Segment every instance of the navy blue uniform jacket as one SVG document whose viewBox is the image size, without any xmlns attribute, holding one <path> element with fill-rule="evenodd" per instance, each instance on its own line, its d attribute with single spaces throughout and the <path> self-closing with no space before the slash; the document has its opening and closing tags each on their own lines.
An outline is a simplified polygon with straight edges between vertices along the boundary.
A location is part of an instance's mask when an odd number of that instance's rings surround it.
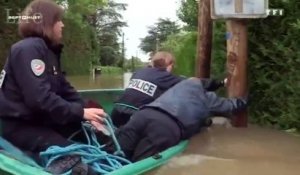
<svg viewBox="0 0 300 175">
<path fill-rule="evenodd" d="M 136 71 L 132 76 L 129 83 L 128 87 L 126 88 L 124 93 L 121 97 L 117 102 L 133 106 L 139 108 L 139 107 L 149 103 L 156 99 L 158 97 L 164 92 L 179 82 L 185 78 L 183 78 L 179 77 L 170 73 L 165 70 L 167 69 L 150 67 L 146 67 Z"/>
<path fill-rule="evenodd" d="M 67 81 L 61 71 L 60 61 L 61 47 L 51 47 L 44 39 L 37 37 L 32 37 L 21 40 L 12 46 L 3 71 L 1 73 L 6 75 L 2 77 L 3 82 L 0 88 L 0 118 L 19 118 L 27 120 L 46 120 L 58 124 L 64 124 L 83 120 L 83 101 L 76 91 Z"/>
</svg>

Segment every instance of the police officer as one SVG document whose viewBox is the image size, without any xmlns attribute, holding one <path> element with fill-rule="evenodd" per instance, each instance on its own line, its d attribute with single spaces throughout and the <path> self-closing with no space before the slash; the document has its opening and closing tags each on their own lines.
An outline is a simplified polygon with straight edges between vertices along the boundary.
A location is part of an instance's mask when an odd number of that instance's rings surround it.
<svg viewBox="0 0 300 175">
<path fill-rule="evenodd" d="M 191 138 L 191 137 L 199 132 L 204 125 L 205 120 L 210 116 L 219 115 L 228 116 L 232 113 L 240 111 L 246 108 L 247 102 L 241 98 L 226 98 L 218 97 L 213 91 L 208 91 L 204 88 L 203 81 L 197 78 L 190 78 L 180 82 L 171 88 L 151 103 L 144 106 L 132 116 L 128 123 L 116 131 L 116 136 L 122 149 L 127 157 L 133 161 L 137 161 L 146 158 L 177 144 L 182 140 Z M 113 142 L 110 141 L 104 149 L 109 152 L 114 152 L 115 148 Z"/>
<path fill-rule="evenodd" d="M 119 127 L 125 124 L 129 120 L 131 115 L 140 107 L 151 102 L 158 97 L 164 92 L 171 87 L 182 80 L 183 78 L 176 76 L 171 73 L 174 65 L 174 57 L 171 53 L 163 51 L 159 51 L 153 56 L 151 60 L 151 65 L 141 69 L 134 72 L 131 78 L 128 86 L 125 90 L 124 94 L 116 101 L 115 106 L 112 112 L 111 117 L 113 122 L 116 127 Z"/>
<path fill-rule="evenodd" d="M 60 61 L 60 57 L 62 49 L 61 41 L 62 37 L 62 29 L 64 25 L 61 20 L 63 13 L 63 9 L 53 1 L 49 0 L 33 0 L 26 8 L 23 13 L 24 16 L 33 16 L 37 14 L 43 18 L 21 19 L 19 22 L 19 33 L 23 39 L 13 45 L 10 50 L 6 63 L 2 71 L 0 81 L 0 117 L 2 124 L 2 131 L 3 137 L 22 150 L 33 156 L 37 160 L 39 160 L 38 155 L 41 151 L 45 151 L 51 145 L 66 146 L 73 143 L 66 139 L 71 133 L 79 129 L 82 121 L 90 121 L 96 126 L 106 114 L 102 109 L 92 108 L 85 108 L 84 102 L 79 95 L 62 74 Z M 59 174 L 74 166 L 76 164 L 80 164 L 80 158 L 76 157 L 65 157 L 68 161 L 59 161 L 54 163 L 48 167 L 48 171 L 55 174 Z"/>
</svg>

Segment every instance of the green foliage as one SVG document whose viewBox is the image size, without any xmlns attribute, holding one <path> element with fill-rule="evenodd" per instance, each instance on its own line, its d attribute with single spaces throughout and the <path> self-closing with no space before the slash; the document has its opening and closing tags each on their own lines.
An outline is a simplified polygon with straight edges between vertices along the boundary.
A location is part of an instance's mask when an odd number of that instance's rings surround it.
<svg viewBox="0 0 300 175">
<path fill-rule="evenodd" d="M 161 50 L 165 50 L 170 51 L 175 55 L 176 59 L 175 72 L 182 75 L 189 76 L 195 76 L 195 64 L 197 48 L 197 31 L 190 32 L 184 32 L 170 36 L 167 41 L 162 44 Z M 213 43 L 221 43 L 218 45 L 213 45 L 212 60 L 213 64 L 212 65 L 212 76 L 221 77 L 223 76 L 226 59 L 226 42 L 224 41 L 225 25 L 220 22 L 214 24 L 215 28 L 213 35 Z"/>
<path fill-rule="evenodd" d="M 285 1 L 273 0 L 270 4 L 271 8 L 282 8 L 286 11 L 283 17 L 270 17 L 263 19 L 252 21 L 249 27 L 249 62 L 250 90 L 252 103 L 250 109 L 251 116 L 251 121 L 264 125 L 268 125 L 283 129 L 295 128 L 300 129 L 300 82 L 300 73 L 299 69 L 300 65 L 300 57 L 299 44 L 300 46 L 299 34 L 300 24 L 298 19 L 300 15 L 299 8 L 300 8 L 300 4 L 297 0 Z"/>
<path fill-rule="evenodd" d="M 126 10 L 126 4 L 122 3 L 117 3 L 111 0 L 109 0 L 108 5 L 101 8 L 97 10 L 97 12 L 95 15 L 95 20 L 93 24 L 97 30 L 98 38 L 100 44 L 100 48 L 101 52 L 100 59 L 101 64 L 106 65 L 115 66 L 118 64 L 121 68 L 122 64 L 122 58 L 123 57 L 122 52 L 120 52 L 121 47 L 121 43 L 118 43 L 118 39 L 121 34 L 121 28 L 128 25 L 126 24 L 127 23 L 122 21 L 122 16 L 119 12 Z"/>
<path fill-rule="evenodd" d="M 161 43 L 162 43 L 166 40 L 169 35 L 174 34 L 179 32 L 179 27 L 176 22 L 174 22 L 167 18 L 165 19 L 160 18 L 157 23 L 156 23 L 152 26 L 149 27 L 147 36 L 141 39 L 141 43 L 139 47 L 146 53 L 152 52 L 152 53 L 156 51 L 156 49 L 160 47 Z"/>
<path fill-rule="evenodd" d="M 215 21 L 213 25 L 213 44 L 212 49 L 211 68 L 211 76 L 216 78 L 220 78 L 225 76 L 225 72 L 226 56 L 226 44 L 225 35 L 226 31 L 225 26 L 225 21 L 221 21 Z"/>
<path fill-rule="evenodd" d="M 100 51 L 99 44 L 97 40 L 97 31 L 95 27 L 91 25 L 88 17 L 97 11 L 97 9 L 104 5 L 104 0 L 98 0 L 94 1 L 90 0 L 74 0 L 68 1 L 62 0 L 58 2 L 67 7 L 64 22 L 65 23 L 64 32 L 64 51 L 62 57 L 63 67 L 66 72 L 70 75 L 88 74 L 90 70 L 90 66 L 93 64 L 99 64 Z"/>
<path fill-rule="evenodd" d="M 300 21 L 298 18 L 300 17 L 300 3 L 296 0 L 287 1 L 273 0 L 269 2 L 270 8 L 282 8 L 286 11 L 283 17 L 269 17 L 265 19 L 249 20 L 248 44 L 249 46 L 248 63 L 250 94 L 249 94 L 251 103 L 249 112 L 250 119 L 252 122 L 266 126 L 270 126 L 282 129 L 290 129 L 299 131 L 300 127 L 300 55 L 299 47 L 300 43 L 299 37 Z M 214 22 L 213 46 L 212 61 L 212 76 L 219 76 L 224 74 L 226 58 L 225 21 L 219 20 Z M 187 35 L 182 38 L 170 37 L 165 43 L 164 47 L 173 49 L 177 58 L 177 64 L 181 67 L 189 67 L 182 69 L 193 70 L 195 65 L 188 64 L 195 56 L 191 56 L 189 60 L 185 59 L 181 55 L 190 54 L 192 50 L 180 50 L 184 44 L 186 48 L 196 48 L 195 42 L 189 44 L 182 42 L 190 36 Z M 178 13 L 181 20 L 189 25 L 188 28 L 192 28 L 196 26 L 192 21 L 196 22 L 197 18 L 196 13 L 188 13 L 193 9 L 197 9 L 195 2 L 187 0 L 182 0 L 182 5 Z M 179 72 L 183 72 L 187 75 L 190 75 L 181 69 Z"/>
<path fill-rule="evenodd" d="M 169 36 L 168 40 L 162 44 L 161 50 L 164 50 L 172 52 L 176 58 L 176 62 L 174 71 L 176 74 L 188 76 L 194 76 L 195 68 L 196 47 L 197 39 L 197 33 L 195 32 L 183 32 L 185 33 L 181 33 Z"/>
<path fill-rule="evenodd" d="M 70 75 L 74 75 L 87 74 L 89 73 L 90 66 L 92 63 L 99 64 L 98 57 L 99 59 L 99 48 L 96 39 L 95 33 L 92 27 L 88 26 L 82 26 L 73 20 L 66 18 L 64 21 L 65 25 L 64 32 L 64 44 L 65 46 L 63 51 L 62 60 L 63 69 Z"/>
<path fill-rule="evenodd" d="M 187 24 L 186 29 L 189 30 L 193 31 L 197 30 L 198 18 L 198 1 L 194 0 L 181 0 L 180 3 L 180 7 L 178 11 L 177 12 L 178 18 L 183 22 Z"/>
<path fill-rule="evenodd" d="M 17 27 L 17 20 L 8 20 L 8 16 L 15 16 L 22 12 L 21 11 L 30 1 L 30 0 L 10 1 L 6 0 L 6 1 L 2 0 L 1 2 L 0 0 L 0 71 L 4 65 L 7 55 L 8 57 L 9 49 L 12 44 L 19 40 L 20 38 L 18 34 Z"/>
<path fill-rule="evenodd" d="M 63 6 L 67 9 L 66 12 L 68 17 L 73 19 L 77 19 L 81 21 L 88 16 L 94 14 L 97 9 L 106 5 L 107 5 L 107 0 L 56 0 L 57 3 Z"/>
<path fill-rule="evenodd" d="M 91 65 L 100 65 L 100 57 L 104 64 L 115 65 L 119 63 L 121 57 L 119 44 L 117 41 L 121 31 L 121 28 L 126 24 L 120 20 L 122 16 L 118 12 L 118 10 L 125 10 L 125 4 L 120 3 L 116 3 L 112 0 L 57 0 L 56 2 L 65 7 L 65 13 L 63 21 L 65 25 L 64 30 L 64 48 L 62 58 L 63 64 L 63 68 L 69 75 L 80 74 L 88 74 Z M 14 16 L 21 12 L 30 1 L 31 0 L 21 0 L 19 1 L 0 1 L 0 66 L 3 67 L 8 52 L 11 45 L 21 39 L 19 38 L 17 30 L 17 21 L 8 23 L 7 20 L 7 9 L 9 9 L 9 15 Z M 110 47 L 114 51 L 108 51 Z M 106 55 L 111 52 L 111 55 Z M 100 50 L 104 52 L 101 54 Z"/>
</svg>

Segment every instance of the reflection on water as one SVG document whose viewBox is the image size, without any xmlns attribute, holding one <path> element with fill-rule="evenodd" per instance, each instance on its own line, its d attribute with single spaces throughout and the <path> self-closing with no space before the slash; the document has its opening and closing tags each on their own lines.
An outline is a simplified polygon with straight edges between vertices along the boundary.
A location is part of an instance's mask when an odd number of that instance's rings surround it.
<svg viewBox="0 0 300 175">
<path fill-rule="evenodd" d="M 90 89 L 117 89 L 125 87 L 123 86 L 129 81 L 126 79 L 129 79 L 131 75 L 131 73 L 125 73 L 124 75 L 120 74 L 105 74 L 97 75 L 94 77 L 88 75 L 78 76 L 70 76 L 66 78 L 71 82 L 71 83 L 77 90 Z M 125 82 L 124 80 L 125 78 Z"/>
<path fill-rule="evenodd" d="M 152 175 L 227 175 L 298 175 L 300 171 L 300 137 L 294 136 L 277 130 L 265 129 L 250 125 L 248 129 L 242 128 L 231 128 L 220 125 L 214 125 L 214 126 L 204 131 L 191 139 L 190 143 L 186 151 L 181 155 L 174 158 L 166 165 L 150 173 Z"/>
</svg>

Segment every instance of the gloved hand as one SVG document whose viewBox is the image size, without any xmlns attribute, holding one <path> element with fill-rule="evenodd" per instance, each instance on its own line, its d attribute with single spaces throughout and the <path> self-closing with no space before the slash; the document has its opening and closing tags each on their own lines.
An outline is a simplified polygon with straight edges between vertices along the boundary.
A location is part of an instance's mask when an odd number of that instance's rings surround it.
<svg viewBox="0 0 300 175">
<path fill-rule="evenodd" d="M 248 105 L 248 98 L 247 97 L 243 97 L 241 98 L 237 98 L 236 105 L 236 106 L 239 112 L 240 111 L 246 109 Z"/>
</svg>

